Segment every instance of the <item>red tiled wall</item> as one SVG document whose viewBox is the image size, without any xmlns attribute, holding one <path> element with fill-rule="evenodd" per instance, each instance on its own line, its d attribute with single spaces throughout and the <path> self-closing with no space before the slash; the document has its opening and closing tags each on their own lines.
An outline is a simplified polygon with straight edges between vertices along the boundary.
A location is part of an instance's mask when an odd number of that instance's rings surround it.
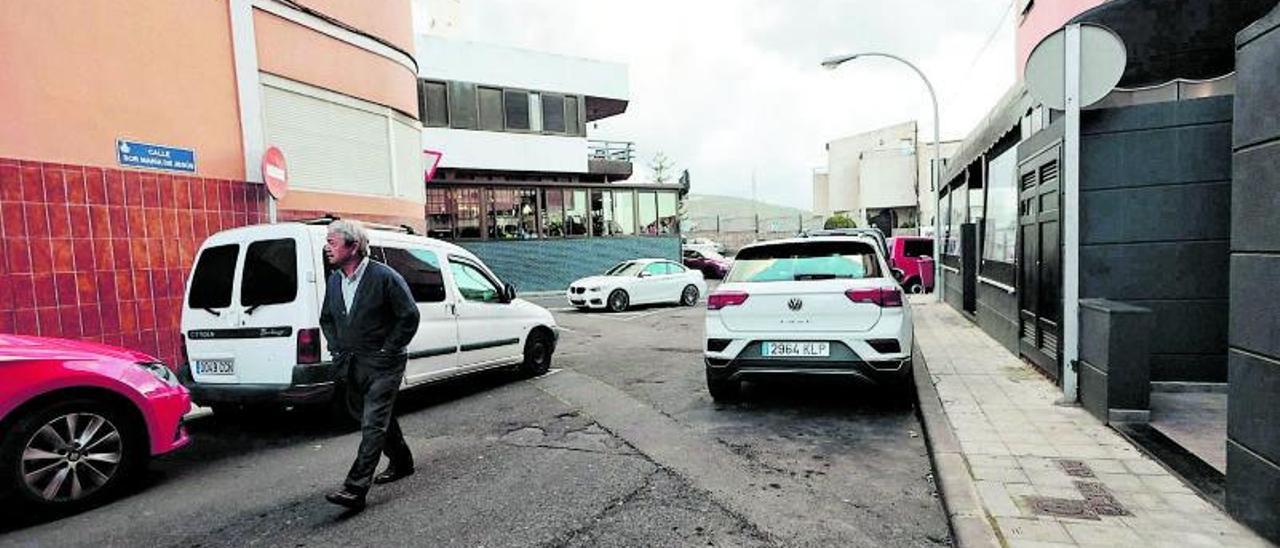
<svg viewBox="0 0 1280 548">
<path fill-rule="evenodd" d="M 185 281 L 196 250 L 206 236 L 225 228 L 266 221 L 266 194 L 262 186 L 243 182 L 138 171 L 0 159 L 0 328 L 1 332 L 84 339 L 135 349 L 157 356 L 173 367 L 180 358 L 179 320 Z"/>
</svg>

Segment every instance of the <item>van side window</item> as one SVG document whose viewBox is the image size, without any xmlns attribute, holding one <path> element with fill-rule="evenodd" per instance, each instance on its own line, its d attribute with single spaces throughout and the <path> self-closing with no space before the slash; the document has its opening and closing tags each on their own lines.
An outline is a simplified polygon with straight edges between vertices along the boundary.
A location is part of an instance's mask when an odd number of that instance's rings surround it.
<svg viewBox="0 0 1280 548">
<path fill-rule="evenodd" d="M 487 302 L 500 302 L 501 293 L 497 285 L 478 269 L 470 265 L 451 261 L 450 266 L 456 284 L 462 297 L 468 301 Z"/>
<path fill-rule="evenodd" d="M 430 303 L 443 302 L 446 297 L 445 288 L 439 262 L 434 252 L 422 249 L 404 249 L 388 247 L 382 249 L 386 264 L 402 276 L 407 283 L 415 301 L 419 303 Z"/>
<path fill-rule="evenodd" d="M 249 307 L 293 302 L 297 295 L 298 284 L 296 244 L 293 238 L 255 241 L 248 246 L 244 266 L 240 301 L 243 306 Z"/>
<path fill-rule="evenodd" d="M 193 273 L 187 307 L 194 309 L 209 308 L 225 308 L 231 304 L 234 271 L 239 251 L 239 244 L 231 244 L 206 248 L 201 252 Z"/>
<path fill-rule="evenodd" d="M 327 281 L 332 273 L 338 270 L 337 266 L 333 265 L 329 260 L 327 255 L 322 249 L 321 254 L 324 270 L 324 276 L 323 280 Z M 372 261 L 376 261 L 385 263 L 383 252 L 384 248 L 376 246 L 370 246 L 368 258 Z"/>
</svg>

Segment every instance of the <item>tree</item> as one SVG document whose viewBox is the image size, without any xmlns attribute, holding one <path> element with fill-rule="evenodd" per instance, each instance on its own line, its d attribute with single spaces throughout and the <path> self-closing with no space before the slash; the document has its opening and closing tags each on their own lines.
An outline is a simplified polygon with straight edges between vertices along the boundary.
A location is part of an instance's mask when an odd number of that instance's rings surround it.
<svg viewBox="0 0 1280 548">
<path fill-rule="evenodd" d="M 674 164 L 663 152 L 659 151 L 654 156 L 649 163 L 649 168 L 652 173 L 652 179 L 655 184 L 666 184 L 672 180 L 674 168 Z"/>
<path fill-rule="evenodd" d="M 857 228 L 857 225 L 853 218 L 850 217 L 843 213 L 839 213 L 827 218 L 824 224 L 824 229 Z"/>
</svg>

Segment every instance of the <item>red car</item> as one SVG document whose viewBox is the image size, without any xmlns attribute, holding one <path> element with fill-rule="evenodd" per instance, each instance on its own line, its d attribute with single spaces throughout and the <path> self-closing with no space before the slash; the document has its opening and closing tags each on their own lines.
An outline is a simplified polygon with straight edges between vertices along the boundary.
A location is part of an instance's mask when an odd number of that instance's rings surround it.
<svg viewBox="0 0 1280 548">
<path fill-rule="evenodd" d="M 902 271 L 901 286 L 909 293 L 919 293 L 932 292 L 934 285 L 933 246 L 933 239 L 926 237 L 901 236 L 888 239 L 889 253 L 888 262 L 891 267 Z"/>
<path fill-rule="evenodd" d="M 108 498 L 143 468 L 150 457 L 178 449 L 190 441 L 181 421 L 190 408 L 189 394 L 169 368 L 151 356 L 133 351 L 89 342 L 0 334 L 0 440 L 0 503 L 42 512 L 70 511 L 87 507 Z"/>
</svg>

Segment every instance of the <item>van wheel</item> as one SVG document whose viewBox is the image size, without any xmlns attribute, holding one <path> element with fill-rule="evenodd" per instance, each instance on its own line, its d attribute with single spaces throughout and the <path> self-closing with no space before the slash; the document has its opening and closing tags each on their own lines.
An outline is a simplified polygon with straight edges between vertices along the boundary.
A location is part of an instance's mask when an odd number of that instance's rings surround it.
<svg viewBox="0 0 1280 548">
<path fill-rule="evenodd" d="M 610 295 L 608 301 L 608 309 L 612 312 L 625 312 L 629 306 L 629 295 L 624 291 L 619 289 L 613 291 Z"/>
<path fill-rule="evenodd" d="M 693 306 L 697 304 L 699 297 L 699 290 L 693 285 L 687 285 L 682 292 L 680 303 L 685 306 Z"/>
<path fill-rule="evenodd" d="M 552 339 L 543 330 L 536 330 L 531 332 L 526 341 L 524 352 L 524 359 L 519 368 L 520 374 L 526 377 L 535 377 L 546 373 L 550 368 L 554 346 Z"/>
<path fill-rule="evenodd" d="M 37 513 L 59 513 L 76 511 L 94 505 L 116 493 L 143 468 L 148 452 L 148 443 L 145 431 L 129 413 L 116 406 L 92 399 L 75 399 L 45 405 L 21 416 L 0 444 L 0 471 L 4 478 L 0 483 L 0 495 L 11 495 Z"/>
<path fill-rule="evenodd" d="M 913 279 L 906 284 L 905 291 L 910 294 L 919 294 L 923 293 L 923 287 L 919 280 Z"/>
</svg>

